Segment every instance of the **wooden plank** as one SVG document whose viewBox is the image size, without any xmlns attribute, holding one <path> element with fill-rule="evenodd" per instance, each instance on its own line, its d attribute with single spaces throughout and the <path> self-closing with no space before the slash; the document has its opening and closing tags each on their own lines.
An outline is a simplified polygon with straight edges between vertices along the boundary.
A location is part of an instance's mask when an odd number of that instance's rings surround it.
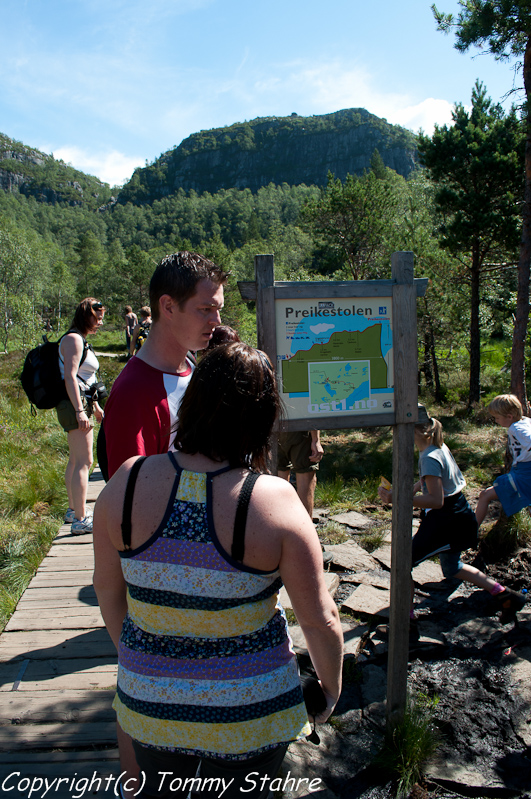
<svg viewBox="0 0 531 799">
<path fill-rule="evenodd" d="M 116 716 L 111 706 L 115 694 L 114 690 L 104 690 L 100 691 L 71 689 L 67 690 L 42 692 L 38 691 L 26 691 L 22 693 L 15 691 L 3 694 L 0 703 L 0 725 L 21 725 L 60 722 L 90 722 L 115 720 Z"/>
<path fill-rule="evenodd" d="M 74 555 L 67 557 L 46 557 L 41 563 L 38 570 L 39 573 L 53 571 L 59 572 L 64 571 L 71 571 L 75 570 L 92 572 L 94 568 L 94 562 L 93 557 L 81 555 Z"/>
<path fill-rule="evenodd" d="M 60 723 L 29 725 L 11 725 L 7 727 L 0 727 L 0 751 L 11 751 L 30 750 L 35 748 L 44 749 L 64 748 L 63 749 L 82 747 L 92 745 L 116 744 L 116 725 L 114 721 L 85 723 Z"/>
<path fill-rule="evenodd" d="M 83 586 L 92 584 L 92 570 L 74 570 L 65 572 L 61 571 L 38 571 L 29 586 L 30 589 L 47 587 L 52 586 Z"/>
<path fill-rule="evenodd" d="M 61 600 L 78 598 L 86 604 L 97 604 L 96 594 L 92 585 L 74 586 L 41 586 L 35 587 L 29 586 L 19 602 L 36 601 L 40 599 L 51 599 L 56 598 Z"/>
<path fill-rule="evenodd" d="M 413 273 L 414 259 L 413 253 L 394 253 L 392 260 L 392 276 L 398 281 L 393 290 L 393 340 L 396 425 L 393 430 L 393 492 L 391 566 L 391 589 L 386 713 L 388 727 L 392 728 L 403 718 L 407 697 L 407 677 L 409 646 L 408 636 L 411 595 L 411 545 L 414 451 L 414 424 L 418 417 L 416 314 L 415 292 L 413 284 Z"/>
<path fill-rule="evenodd" d="M 102 658 L 51 660 L 31 660 L 22 668 L 25 661 L 17 661 L 7 664 L 0 664 L 0 692 L 8 692 L 13 690 L 15 682 L 19 677 L 18 692 L 35 691 L 39 690 L 44 694 L 50 691 L 67 690 L 73 689 L 86 690 L 115 689 L 116 684 L 117 664 L 115 654 L 114 658 Z"/>
<path fill-rule="evenodd" d="M 75 635 L 69 635 L 67 631 L 60 632 L 52 630 L 48 631 L 4 632 L 0 637 L 0 662 L 5 662 L 9 660 L 27 658 L 31 660 L 38 659 L 104 657 L 114 658 L 116 654 L 115 648 L 105 628 L 99 628 Z"/>
<path fill-rule="evenodd" d="M 78 541 L 69 545 L 63 540 L 54 539 L 55 540 L 47 555 L 47 559 L 53 558 L 88 557 L 93 556 L 93 549 L 92 542 L 83 543 Z"/>
<path fill-rule="evenodd" d="M 377 281 L 356 281 L 330 282 L 324 281 L 306 282 L 274 281 L 275 299 L 304 299 L 321 298 L 380 297 L 390 296 L 395 280 L 379 280 Z M 256 281 L 238 281 L 238 287 L 241 297 L 246 301 L 256 301 L 258 296 Z M 424 296 L 428 283 L 428 278 L 419 278 L 414 280 L 414 285 L 417 296 Z"/>
<path fill-rule="evenodd" d="M 2 755 L 2 762 L 3 766 L 10 766 L 20 764 L 25 764 L 29 769 L 32 763 L 40 766 L 48 764 L 62 764 L 79 763 L 89 766 L 91 763 L 100 762 L 112 767 L 114 761 L 119 760 L 119 752 L 118 748 L 95 749 L 66 752 L 59 751 L 43 752 L 33 752 L 30 759 L 22 757 L 16 753 L 11 753 L 7 752 Z"/>
<path fill-rule="evenodd" d="M 307 418 L 299 419 L 282 419 L 278 425 L 280 430 L 294 431 L 301 430 L 318 429 L 323 430 L 328 429 L 332 430 L 352 428 L 358 428 L 378 426 L 391 426 L 395 424 L 395 413 L 394 411 L 377 414 L 347 414 L 339 416 L 330 416 L 326 417 L 319 415 L 312 427 L 312 419 Z"/>
<path fill-rule="evenodd" d="M 32 610 L 38 612 L 39 608 L 44 609 L 55 609 L 59 610 L 63 609 L 86 608 L 95 608 L 99 606 L 94 595 L 89 602 L 79 598 L 79 590 L 78 596 L 70 597 L 61 596 L 57 597 L 50 595 L 43 598 L 41 594 L 35 598 L 28 598 L 22 597 L 18 604 L 16 612 L 28 610 Z"/>
<path fill-rule="evenodd" d="M 33 611 L 24 611 L 18 610 L 11 618 L 5 628 L 6 632 L 29 630 L 27 631 L 46 630 L 70 630 L 91 629 L 105 626 L 98 608 L 81 607 L 67 614 L 59 613 L 57 608 L 39 610 L 37 614 Z"/>
</svg>

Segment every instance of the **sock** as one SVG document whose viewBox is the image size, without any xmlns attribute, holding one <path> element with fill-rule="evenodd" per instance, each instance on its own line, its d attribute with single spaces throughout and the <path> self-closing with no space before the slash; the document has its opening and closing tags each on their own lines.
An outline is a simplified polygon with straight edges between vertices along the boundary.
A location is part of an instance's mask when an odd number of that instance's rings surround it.
<svg viewBox="0 0 531 799">
<path fill-rule="evenodd" d="M 500 593 L 504 591 L 505 591 L 505 587 L 500 584 L 497 581 L 489 593 L 493 596 L 495 596 Z"/>
</svg>

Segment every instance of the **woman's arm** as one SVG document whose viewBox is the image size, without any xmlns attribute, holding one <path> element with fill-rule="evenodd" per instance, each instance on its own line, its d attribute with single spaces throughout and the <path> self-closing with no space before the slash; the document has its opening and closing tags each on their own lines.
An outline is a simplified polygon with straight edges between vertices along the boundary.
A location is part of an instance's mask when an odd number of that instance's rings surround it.
<svg viewBox="0 0 531 799">
<path fill-rule="evenodd" d="M 60 345 L 64 363 L 64 373 L 65 385 L 68 396 L 75 410 L 79 430 L 90 430 L 90 423 L 82 403 L 80 387 L 77 379 L 77 375 L 84 349 L 84 340 L 80 334 L 67 334 L 63 339 Z"/>
<path fill-rule="evenodd" d="M 282 503 L 285 507 L 281 511 L 287 528 L 283 537 L 280 564 L 280 573 L 297 619 L 305 637 L 312 662 L 327 699 L 327 708 L 315 718 L 318 723 L 323 723 L 333 711 L 341 692 L 343 653 L 343 636 L 337 608 L 327 588 L 324 578 L 321 546 L 314 527 L 306 511 L 290 487 L 290 494 Z M 277 492 L 277 503 L 282 499 Z"/>
<path fill-rule="evenodd" d="M 104 489 L 97 500 L 94 512 L 93 525 L 93 540 L 95 564 L 93 582 L 104 623 L 115 646 L 117 648 L 127 608 L 126 595 L 126 586 L 121 567 L 120 558 L 117 550 L 111 542 L 108 532 L 109 516 L 109 510 L 114 506 L 115 488 L 110 482 Z"/>
</svg>

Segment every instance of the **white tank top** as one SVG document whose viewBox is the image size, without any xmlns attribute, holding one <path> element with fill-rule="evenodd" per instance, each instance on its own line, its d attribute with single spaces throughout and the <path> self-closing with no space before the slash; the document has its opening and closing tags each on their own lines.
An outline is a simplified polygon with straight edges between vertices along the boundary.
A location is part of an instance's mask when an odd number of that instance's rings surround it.
<svg viewBox="0 0 531 799">
<path fill-rule="evenodd" d="M 80 385 L 90 385 L 97 382 L 96 373 L 99 368 L 99 362 L 95 354 L 92 349 L 88 348 L 87 350 L 85 359 L 78 369 L 77 377 Z M 62 340 L 59 346 L 59 365 L 61 376 L 64 380 L 64 359 L 61 352 Z"/>
</svg>

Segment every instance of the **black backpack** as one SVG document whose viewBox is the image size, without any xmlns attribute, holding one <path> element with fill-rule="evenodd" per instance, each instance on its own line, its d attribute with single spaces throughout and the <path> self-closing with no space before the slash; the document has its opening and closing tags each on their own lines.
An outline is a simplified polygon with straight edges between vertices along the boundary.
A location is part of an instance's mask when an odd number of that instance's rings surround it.
<svg viewBox="0 0 531 799">
<path fill-rule="evenodd" d="M 42 343 L 27 353 L 20 378 L 22 386 L 32 406 L 32 414 L 36 413 L 34 409 L 48 409 L 55 408 L 63 400 L 68 398 L 64 380 L 61 376 L 59 364 L 59 345 L 64 335 L 56 342 L 50 342 L 44 334 Z M 83 336 L 84 347 L 80 365 L 84 362 L 90 346 Z"/>
</svg>

